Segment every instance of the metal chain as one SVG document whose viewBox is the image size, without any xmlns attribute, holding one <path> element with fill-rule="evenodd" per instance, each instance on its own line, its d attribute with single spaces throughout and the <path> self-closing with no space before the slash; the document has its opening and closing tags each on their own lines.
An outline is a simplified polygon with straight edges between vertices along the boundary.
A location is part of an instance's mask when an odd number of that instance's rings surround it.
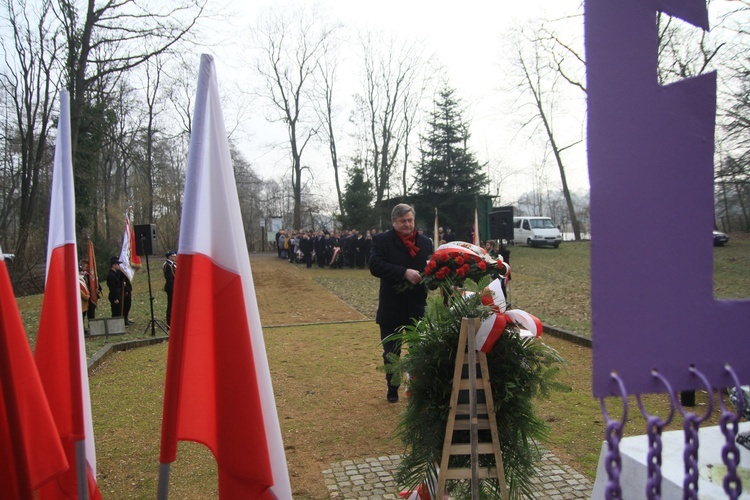
<svg viewBox="0 0 750 500">
<path fill-rule="evenodd" d="M 622 491 L 619 480 L 622 463 L 619 446 L 622 436 L 622 424 L 618 421 L 608 419 L 606 426 L 606 440 L 608 444 L 608 450 L 605 461 L 605 465 L 609 479 L 605 491 L 605 498 L 610 499 L 618 499 L 622 498 Z"/>
<path fill-rule="evenodd" d="M 725 444 L 722 449 L 722 459 L 727 468 L 727 473 L 724 478 L 723 483 L 723 487 L 729 498 L 733 500 L 738 498 L 742 492 L 742 483 L 737 472 L 737 468 L 739 463 L 740 453 L 735 441 L 737 437 L 739 417 L 737 413 L 731 412 L 725 410 L 720 418 L 720 424 L 721 430 L 725 437 Z"/>
<path fill-rule="evenodd" d="M 685 435 L 685 447 L 683 456 L 685 467 L 685 477 L 683 485 L 683 499 L 698 500 L 698 449 L 699 443 L 698 432 L 700 421 L 699 417 L 694 413 L 685 413 L 684 418 L 683 427 Z"/>
<path fill-rule="evenodd" d="M 662 476 L 661 472 L 662 456 L 662 442 L 661 438 L 663 422 L 658 416 L 649 416 L 647 419 L 647 432 L 649 447 L 647 459 L 648 465 L 648 474 L 646 494 L 649 499 L 659 499 L 661 495 L 661 484 Z"/>
</svg>

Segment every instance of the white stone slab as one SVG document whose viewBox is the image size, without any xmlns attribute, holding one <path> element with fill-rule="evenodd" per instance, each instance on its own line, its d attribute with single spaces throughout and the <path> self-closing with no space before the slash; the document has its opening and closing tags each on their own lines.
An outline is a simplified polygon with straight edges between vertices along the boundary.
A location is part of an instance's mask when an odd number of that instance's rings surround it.
<svg viewBox="0 0 750 500">
<path fill-rule="evenodd" d="M 722 448 L 725 444 L 725 439 L 719 426 L 700 428 L 698 458 L 699 474 L 698 493 L 700 499 L 727 499 L 722 483 L 726 469 L 721 457 Z M 624 500 L 646 498 L 648 438 L 645 434 L 623 438 L 620 444 L 622 463 L 620 482 Z M 683 499 L 684 464 L 683 457 L 685 441 L 683 430 L 664 432 L 662 436 L 662 472 L 661 495 L 662 500 Z M 591 499 L 604 499 L 608 478 L 605 466 L 605 460 L 608 449 L 607 443 L 603 442 L 596 477 Z M 739 471 L 743 488 L 742 499 L 750 499 L 750 450 L 738 445 L 740 452 L 740 464 Z M 739 426 L 739 432 L 750 432 L 750 422 L 742 422 Z"/>
</svg>

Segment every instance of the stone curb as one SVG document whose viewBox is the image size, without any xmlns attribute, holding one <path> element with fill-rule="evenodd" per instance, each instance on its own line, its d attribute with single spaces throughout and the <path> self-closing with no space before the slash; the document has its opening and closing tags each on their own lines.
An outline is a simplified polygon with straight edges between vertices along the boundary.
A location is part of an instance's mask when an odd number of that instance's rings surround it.
<svg viewBox="0 0 750 500">
<path fill-rule="evenodd" d="M 592 339 L 589 337 L 549 325 L 543 324 L 543 333 L 586 347 L 592 348 Z"/>
<path fill-rule="evenodd" d="M 156 344 L 168 341 L 169 337 L 167 336 L 161 336 L 144 339 L 138 339 L 111 344 L 107 344 L 92 355 L 87 364 L 87 368 L 89 376 L 101 365 L 101 363 L 114 353 Z"/>
</svg>

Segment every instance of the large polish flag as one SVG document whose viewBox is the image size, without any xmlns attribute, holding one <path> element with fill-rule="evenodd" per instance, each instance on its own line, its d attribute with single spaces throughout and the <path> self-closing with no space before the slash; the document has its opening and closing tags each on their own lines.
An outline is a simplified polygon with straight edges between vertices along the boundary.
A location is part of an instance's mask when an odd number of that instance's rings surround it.
<svg viewBox="0 0 750 500">
<path fill-rule="evenodd" d="M 69 467 L 32 355 L 17 306 L 5 263 L 0 259 L 0 498 L 34 499 L 33 491 Z"/>
<path fill-rule="evenodd" d="M 86 494 L 78 491 L 78 478 L 86 478 L 88 485 L 88 498 L 101 498 L 95 479 L 96 467 L 92 422 L 79 286 L 75 225 L 75 203 L 70 135 L 69 94 L 63 89 L 60 98 L 60 116 L 54 157 L 48 240 L 45 290 L 34 358 L 70 466 L 69 470 L 38 490 L 39 500 L 86 498 Z M 85 453 L 85 461 L 76 462 L 77 447 L 79 456 Z"/>
<path fill-rule="evenodd" d="M 219 498 L 292 499 L 291 488 L 260 321 L 236 187 L 220 101 L 214 62 L 212 56 L 202 55 L 189 153 L 180 234 L 173 312 L 168 355 L 160 462 L 167 465 L 176 460 L 178 440 L 199 442 L 210 448 L 218 462 Z"/>
</svg>

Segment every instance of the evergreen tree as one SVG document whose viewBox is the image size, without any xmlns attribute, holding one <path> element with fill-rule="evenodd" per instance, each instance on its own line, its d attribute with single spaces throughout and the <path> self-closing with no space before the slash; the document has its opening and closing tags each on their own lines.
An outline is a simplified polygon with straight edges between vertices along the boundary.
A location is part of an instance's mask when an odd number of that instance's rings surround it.
<svg viewBox="0 0 750 500">
<path fill-rule="evenodd" d="M 373 221 L 372 200 L 372 187 L 370 182 L 365 179 L 365 173 L 363 168 L 356 166 L 350 170 L 350 176 L 343 195 L 343 207 L 345 212 L 340 215 L 339 219 L 345 229 L 358 228 L 361 232 L 372 226 Z"/>
<path fill-rule="evenodd" d="M 431 212 L 437 206 L 441 224 L 452 228 L 461 240 L 468 239 L 468 235 L 473 225 L 475 201 L 475 196 L 482 193 L 487 181 L 487 176 L 482 171 L 484 166 L 478 163 L 473 153 L 468 150 L 469 124 L 464 121 L 460 107 L 460 101 L 454 96 L 455 90 L 445 85 L 439 93 L 429 118 L 427 135 L 422 137 L 421 160 L 416 170 L 416 190 L 421 203 L 421 210 Z"/>
</svg>

